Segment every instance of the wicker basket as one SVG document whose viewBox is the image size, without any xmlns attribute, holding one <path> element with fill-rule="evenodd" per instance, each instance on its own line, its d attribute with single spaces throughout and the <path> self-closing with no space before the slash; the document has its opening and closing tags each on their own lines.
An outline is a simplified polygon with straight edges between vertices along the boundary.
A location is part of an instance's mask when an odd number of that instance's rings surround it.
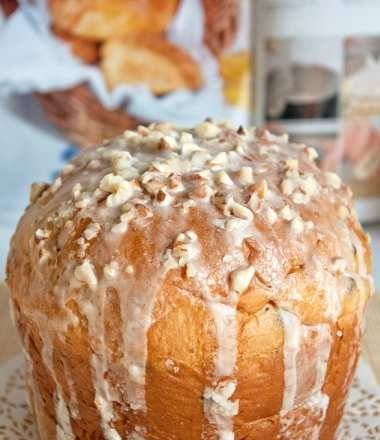
<svg viewBox="0 0 380 440">
<path fill-rule="evenodd" d="M 80 148 L 85 148 L 122 133 L 127 129 L 135 128 L 138 124 L 151 121 L 142 121 L 131 116 L 123 109 L 109 110 L 104 107 L 90 89 L 84 84 L 67 90 L 45 93 L 39 93 L 35 94 L 50 121 L 71 141 Z M 231 43 L 236 32 L 236 23 L 238 12 L 238 0 L 203 0 L 205 11 L 205 42 L 214 54 L 218 54 Z M 0 0 L 0 6 L 8 13 L 12 13 L 16 0 Z"/>
<path fill-rule="evenodd" d="M 90 89 L 85 85 L 81 85 L 68 90 L 39 94 L 35 94 L 50 121 L 56 125 L 74 144 L 82 148 L 89 147 L 102 141 L 120 134 L 127 129 L 134 128 L 140 123 L 145 122 L 136 119 L 131 116 L 122 109 L 113 110 L 109 110 L 104 107 Z"/>
</svg>

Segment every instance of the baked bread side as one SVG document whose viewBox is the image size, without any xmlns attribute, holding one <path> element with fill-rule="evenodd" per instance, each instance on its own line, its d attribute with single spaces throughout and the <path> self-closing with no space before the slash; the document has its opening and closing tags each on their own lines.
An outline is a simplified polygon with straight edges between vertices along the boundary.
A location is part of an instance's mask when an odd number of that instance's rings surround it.
<svg viewBox="0 0 380 440">
<path fill-rule="evenodd" d="M 12 241 L 7 270 L 15 318 L 27 356 L 29 392 L 41 439 L 220 439 L 333 439 L 358 357 L 363 314 L 371 289 L 369 244 L 353 211 L 350 191 L 335 174 L 321 172 L 315 164 L 316 151 L 265 131 L 238 128 L 206 121 L 190 130 L 177 130 L 169 124 L 156 124 L 128 132 L 96 149 L 86 151 L 65 168 L 52 185 L 41 184 L 32 186 L 31 201 Z"/>
</svg>

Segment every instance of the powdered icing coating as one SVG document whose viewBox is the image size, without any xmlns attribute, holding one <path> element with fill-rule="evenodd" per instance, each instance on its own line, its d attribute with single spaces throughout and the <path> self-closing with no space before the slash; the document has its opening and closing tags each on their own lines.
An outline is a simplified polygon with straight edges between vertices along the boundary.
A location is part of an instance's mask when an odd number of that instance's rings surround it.
<svg viewBox="0 0 380 440">
<path fill-rule="evenodd" d="M 193 343 L 203 348 L 193 353 L 204 370 L 195 371 L 195 361 L 174 361 L 179 367 L 176 383 L 187 384 L 187 375 L 192 376 L 197 387 L 184 385 L 183 390 L 198 390 L 189 408 L 204 405 L 203 415 L 184 436 L 190 440 L 197 432 L 205 438 L 234 439 L 236 430 L 242 430 L 252 422 L 250 407 L 268 392 L 240 400 L 239 381 L 247 376 L 238 365 L 247 348 L 240 346 L 241 322 L 245 316 L 253 317 L 270 303 L 281 322 L 285 310 L 295 319 L 284 320 L 284 374 L 283 407 L 273 407 L 264 417 L 281 414 L 286 420 L 293 417 L 298 405 L 315 406 L 321 417 L 312 434 L 317 440 L 330 397 L 321 390 L 327 380 L 326 367 L 330 346 L 330 326 L 335 327 L 343 311 L 360 318 L 370 291 L 368 243 L 353 212 L 350 192 L 335 175 L 320 172 L 314 162 L 315 155 L 311 149 L 266 132 L 253 129 L 234 129 L 225 124 L 206 122 L 190 130 L 177 130 L 169 124 L 156 124 L 130 131 L 98 148 L 85 151 L 66 168 L 52 185 L 35 185 L 31 192 L 31 202 L 14 238 L 8 264 L 8 278 L 15 306 L 21 307 L 16 319 L 26 327 L 37 324 L 32 337 L 43 339 L 45 354 L 60 349 L 73 376 L 70 387 L 56 379 L 56 396 L 64 390 L 67 396 L 78 381 L 75 364 L 85 362 L 91 370 L 91 392 L 82 395 L 86 402 L 79 406 L 79 418 L 63 410 L 62 402 L 57 406 L 55 420 L 67 435 L 80 435 L 82 429 L 110 440 L 121 438 L 176 438 L 154 424 L 148 380 L 160 371 L 159 365 L 148 365 L 155 348 L 148 345 L 170 310 L 171 304 L 162 305 L 163 298 L 179 291 L 193 307 L 201 307 L 205 314 L 201 335 Z M 309 384 L 299 385 L 298 355 L 307 367 L 313 362 L 301 345 L 309 341 L 319 360 L 315 365 L 315 377 Z M 207 356 L 201 341 L 211 334 L 216 346 L 213 355 Z M 161 412 L 173 417 L 165 402 L 177 394 L 168 392 L 162 399 Z M 167 429 L 174 430 L 192 418 L 185 413 L 181 423 L 169 423 Z M 74 338 L 82 348 L 80 352 L 67 342 L 66 338 Z M 357 299 L 358 308 L 350 308 L 352 295 Z M 187 342 L 187 336 L 179 333 L 175 337 Z M 163 346 L 175 344 L 160 337 Z M 49 365 L 49 357 L 43 354 L 43 362 Z M 204 377 L 203 389 L 199 384 L 199 377 Z M 84 408 L 92 410 L 90 419 Z"/>
</svg>

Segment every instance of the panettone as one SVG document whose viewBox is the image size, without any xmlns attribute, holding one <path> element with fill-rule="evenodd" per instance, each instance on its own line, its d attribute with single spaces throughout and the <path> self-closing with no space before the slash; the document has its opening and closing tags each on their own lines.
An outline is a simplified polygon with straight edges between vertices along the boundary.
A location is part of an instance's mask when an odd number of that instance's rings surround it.
<svg viewBox="0 0 380 440">
<path fill-rule="evenodd" d="M 12 240 L 7 269 L 14 316 L 26 353 L 28 389 L 41 440 L 125 439 L 138 440 L 286 440 L 333 440 L 358 357 L 364 309 L 371 292 L 369 244 L 353 210 L 350 191 L 335 174 L 320 171 L 315 162 L 315 150 L 261 130 L 238 128 L 206 121 L 190 130 L 178 130 L 167 123 L 141 127 L 83 153 L 64 168 L 53 184 L 33 184 L 30 203 Z"/>
</svg>

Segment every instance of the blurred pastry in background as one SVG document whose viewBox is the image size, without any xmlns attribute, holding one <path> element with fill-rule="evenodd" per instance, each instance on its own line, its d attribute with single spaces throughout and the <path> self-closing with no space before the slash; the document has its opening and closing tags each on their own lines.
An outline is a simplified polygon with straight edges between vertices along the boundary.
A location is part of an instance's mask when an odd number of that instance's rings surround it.
<svg viewBox="0 0 380 440">
<path fill-rule="evenodd" d="M 103 41 L 111 37 L 119 37 L 135 33 L 159 33 L 165 31 L 174 15 L 178 6 L 179 0 L 85 0 L 48 0 L 53 24 L 55 28 L 68 32 L 79 37 L 97 41 Z"/>
<path fill-rule="evenodd" d="M 165 40 L 158 35 L 147 35 L 143 36 L 133 36 L 108 40 L 101 48 L 101 60 L 100 65 L 110 90 L 121 84 L 145 84 L 155 95 L 161 95 L 183 88 L 194 90 L 199 89 L 203 84 L 201 71 L 197 62 L 181 48 Z"/>
<path fill-rule="evenodd" d="M 91 64 L 96 63 L 99 59 L 99 45 L 98 43 L 80 38 L 59 30 L 53 27 L 52 30 L 53 34 L 66 43 L 69 47 L 72 53 L 77 57 L 87 64 Z"/>
<path fill-rule="evenodd" d="M 11 15 L 18 7 L 18 1 L 16 0 L 0 0 L 0 7 L 1 11 L 0 12 L 3 12 L 4 16 L 7 17 Z"/>
<path fill-rule="evenodd" d="M 235 105 L 248 110 L 250 103 L 250 77 L 251 73 L 250 68 L 250 56 L 248 50 L 235 53 L 222 55 L 219 60 L 220 64 L 220 71 L 223 81 L 223 89 L 225 97 L 230 104 Z"/>
<path fill-rule="evenodd" d="M 380 88 L 379 84 L 380 66 L 380 61 L 369 55 L 362 66 L 354 73 L 345 77 L 343 82 L 342 89 L 343 111 L 346 116 L 366 116 L 379 115 L 380 111 Z"/>
<path fill-rule="evenodd" d="M 204 42 L 215 55 L 219 55 L 224 50 L 230 46 L 234 40 L 237 30 L 239 6 L 239 0 L 221 0 L 217 1 L 213 0 L 203 0 L 205 19 L 205 25 Z"/>
</svg>

